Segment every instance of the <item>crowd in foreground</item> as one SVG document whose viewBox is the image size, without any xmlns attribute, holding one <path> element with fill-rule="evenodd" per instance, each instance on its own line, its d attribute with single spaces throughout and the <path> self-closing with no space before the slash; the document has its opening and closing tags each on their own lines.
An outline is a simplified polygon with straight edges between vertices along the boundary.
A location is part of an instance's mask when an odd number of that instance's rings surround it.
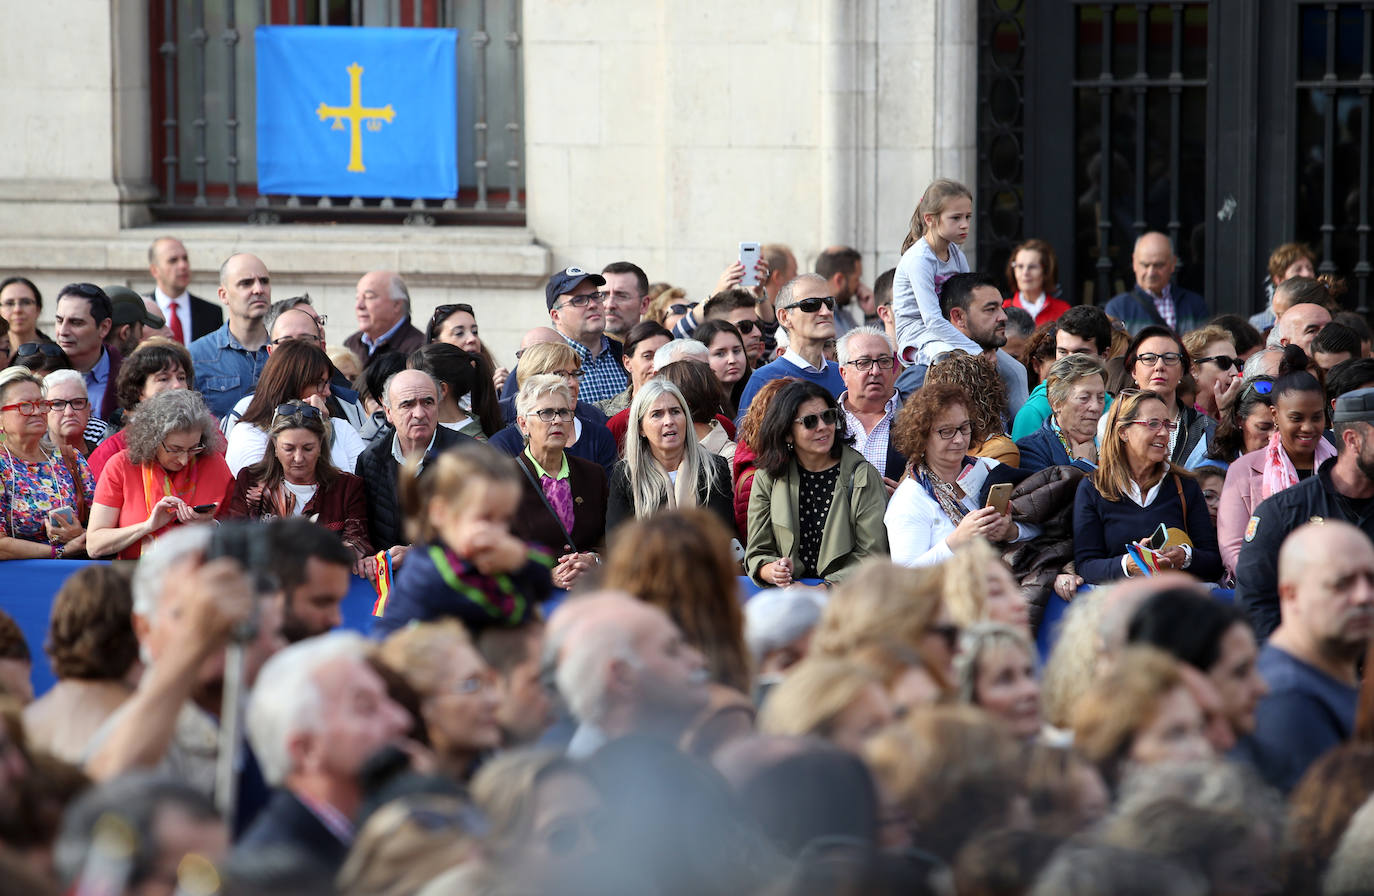
<svg viewBox="0 0 1374 896">
<path fill-rule="evenodd" d="M 1172 285 L 1174 254 L 1162 234 L 1144 233 L 1133 247 L 1134 288 L 1098 309 L 1058 300 L 1053 248 L 1036 240 L 1017 248 L 1003 282 L 969 270 L 961 252 L 973 200 L 960 185 L 940 180 L 921 199 L 900 265 L 865 286 L 858 252 L 829 248 L 805 274 L 785 247 L 767 246 L 755 271 L 732 264 L 701 305 L 628 262 L 556 272 L 546 284 L 547 321 L 529 330 L 508 369 L 483 346 L 471 306 L 441 305 L 420 331 L 401 277 L 372 270 L 357 283 L 357 331 L 335 352 L 307 295 L 273 301 L 268 268 L 253 255 L 234 254 L 220 268 L 220 310 L 188 293 L 190 262 L 180 241 L 162 238 L 150 248 L 151 294 L 73 283 L 56 298 L 56 342 L 36 329 L 42 298 L 23 277 L 0 282 L 0 307 L 16 362 L 0 372 L 0 558 L 117 560 L 78 568 L 57 593 L 41 646 L 0 616 L 0 891 L 156 894 L 779 893 L 1374 894 L 1374 697 L 1359 675 L 1374 628 L 1374 373 L 1368 324 L 1344 313 L 1305 246 L 1281 246 L 1271 260 L 1273 319 L 1208 318 L 1204 299 Z M 365 632 L 343 630 L 343 602 L 360 576 L 378 595 Z M 58 681 L 35 699 L 29 680 L 40 646 Z"/>
</svg>

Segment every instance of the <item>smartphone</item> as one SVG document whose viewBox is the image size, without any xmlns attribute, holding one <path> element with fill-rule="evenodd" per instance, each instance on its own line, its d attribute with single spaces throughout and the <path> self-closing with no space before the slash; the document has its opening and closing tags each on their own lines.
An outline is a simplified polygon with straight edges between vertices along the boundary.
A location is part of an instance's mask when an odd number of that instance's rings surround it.
<svg viewBox="0 0 1374 896">
<path fill-rule="evenodd" d="M 196 505 L 192 507 L 193 511 L 199 514 L 207 513 L 213 510 L 217 507 L 217 503 L 211 503 L 209 504 Z"/>
<path fill-rule="evenodd" d="M 51 523 L 55 525 L 62 524 L 60 525 L 71 526 L 76 524 L 76 518 L 75 511 L 69 506 L 63 506 L 51 509 L 48 513 L 48 518 Z"/>
<path fill-rule="evenodd" d="M 1012 483 L 1000 483 L 990 486 L 986 506 L 995 508 L 999 515 L 1006 515 L 1013 487 Z"/>
<path fill-rule="evenodd" d="M 1167 528 L 1164 523 L 1160 523 L 1156 530 L 1152 534 L 1147 541 L 1146 545 L 1153 550 L 1158 551 L 1164 549 L 1168 541 L 1168 535 Z"/>
<path fill-rule="evenodd" d="M 760 284 L 756 267 L 761 255 L 761 245 L 757 242 L 739 242 L 739 261 L 744 269 L 744 276 L 739 285 L 746 288 L 756 287 Z"/>
</svg>

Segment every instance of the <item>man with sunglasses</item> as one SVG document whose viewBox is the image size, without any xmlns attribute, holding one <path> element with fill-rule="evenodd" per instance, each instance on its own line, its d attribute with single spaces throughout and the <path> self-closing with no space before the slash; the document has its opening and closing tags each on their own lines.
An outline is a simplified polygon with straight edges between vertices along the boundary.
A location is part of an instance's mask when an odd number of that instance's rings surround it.
<svg viewBox="0 0 1374 896">
<path fill-rule="evenodd" d="M 846 389 L 838 364 L 829 363 L 824 355 L 824 343 L 835 338 L 834 315 L 835 300 L 829 293 L 829 283 L 818 274 L 802 274 L 789 283 L 778 293 L 777 315 L 780 327 L 787 335 L 788 349 L 782 357 L 755 370 L 742 393 L 736 422 L 742 420 L 754 396 L 764 384 L 774 379 L 792 377 L 817 383 L 838 398 Z"/>
<path fill-rule="evenodd" d="M 1338 442 L 1337 456 L 1322 463 L 1312 476 L 1271 496 L 1256 507 L 1250 517 L 1236 565 L 1236 600 L 1249 617 L 1258 638 L 1266 639 L 1280 623 L 1279 568 L 1280 549 L 1289 534 L 1308 522 L 1346 521 L 1374 539 L 1374 387 L 1348 392 L 1336 399 L 1333 423 Z"/>
<path fill-rule="evenodd" d="M 752 293 L 744 289 L 734 288 L 714 294 L 700 309 L 701 322 L 717 319 L 725 320 L 733 324 L 740 332 L 744 340 L 745 352 L 751 368 L 758 367 L 764 357 L 765 347 L 762 328 L 760 323 L 757 301 Z M 690 333 L 679 338 L 693 338 Z"/>
<path fill-rule="evenodd" d="M 104 343 L 113 326 L 113 308 L 111 300 L 102 289 L 91 283 L 73 283 L 63 287 L 58 296 L 55 309 L 55 324 L 56 343 L 67 355 L 73 367 L 85 376 L 89 400 L 101 419 L 108 419 L 117 406 L 115 385 L 123 355 Z"/>
<path fill-rule="evenodd" d="M 553 327 L 578 355 L 583 373 L 579 399 L 592 404 L 616 396 L 629 385 L 628 375 L 620 361 L 622 353 L 620 343 L 606 336 L 605 294 L 600 289 L 606 286 L 606 278 L 575 267 L 570 267 L 553 275 L 546 284 L 546 305 Z"/>
</svg>

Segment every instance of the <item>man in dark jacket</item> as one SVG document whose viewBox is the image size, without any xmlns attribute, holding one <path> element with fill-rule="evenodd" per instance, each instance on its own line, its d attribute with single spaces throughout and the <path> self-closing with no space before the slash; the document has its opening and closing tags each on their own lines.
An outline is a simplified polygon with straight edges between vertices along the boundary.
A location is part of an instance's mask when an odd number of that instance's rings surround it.
<svg viewBox="0 0 1374 896">
<path fill-rule="evenodd" d="M 406 355 L 425 344 L 425 335 L 412 324 L 410 316 L 410 299 L 404 282 L 398 274 L 390 271 L 372 271 L 362 277 L 356 287 L 355 315 L 360 329 L 348 336 L 344 343 L 354 354 L 364 368 L 372 358 L 384 352 L 396 351 Z"/>
<path fill-rule="evenodd" d="M 1104 307 L 1106 314 L 1122 322 L 1133 337 L 1146 326 L 1155 324 L 1167 326 L 1179 335 L 1202 326 L 1210 315 L 1203 296 L 1170 284 L 1178 261 L 1168 237 L 1153 230 L 1140 236 L 1135 243 L 1132 256 L 1132 265 L 1137 282 L 1130 292 L 1115 296 Z"/>
<path fill-rule="evenodd" d="M 1313 476 L 1262 501 L 1250 518 L 1236 568 L 1236 599 L 1245 610 L 1261 641 L 1268 637 L 1279 624 L 1278 567 L 1280 548 L 1288 534 L 1305 523 L 1338 520 L 1352 524 L 1374 539 L 1374 416 L 1374 387 L 1352 391 L 1336 399 L 1333 421 L 1339 442 L 1337 458 L 1326 461 Z"/>
<path fill-rule="evenodd" d="M 296 849 L 312 857 L 332 875 L 342 866 L 354 836 L 353 822 L 363 802 L 359 773 L 366 761 L 378 751 L 400 739 L 411 723 L 405 710 L 388 697 L 385 684 L 367 662 L 365 640 L 354 632 L 332 632 L 284 648 L 262 667 L 247 710 L 247 733 L 268 783 L 276 789 L 269 803 L 239 840 L 235 852 L 246 855 L 268 846 Z"/>
<path fill-rule="evenodd" d="M 409 458 L 422 456 L 421 469 L 428 458 L 471 438 L 448 428 L 438 426 L 437 412 L 440 390 L 433 378 L 423 371 L 405 370 L 394 375 L 384 386 L 382 400 L 386 416 L 394 432 L 390 437 L 380 437 L 359 456 L 355 471 L 366 482 L 370 541 L 375 550 L 390 550 L 393 563 L 400 563 L 409 544 L 404 532 L 403 512 L 399 506 L 397 480 L 400 469 Z"/>
</svg>

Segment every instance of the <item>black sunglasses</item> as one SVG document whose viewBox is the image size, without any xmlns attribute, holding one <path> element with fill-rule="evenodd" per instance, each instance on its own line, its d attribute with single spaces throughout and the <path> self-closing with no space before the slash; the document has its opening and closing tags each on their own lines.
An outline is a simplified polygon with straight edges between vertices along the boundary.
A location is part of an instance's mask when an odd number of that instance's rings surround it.
<svg viewBox="0 0 1374 896">
<path fill-rule="evenodd" d="M 833 311 L 835 304 L 833 297 L 816 297 L 803 299 L 788 305 L 783 306 L 782 310 L 786 310 L 797 309 L 805 313 L 817 313 L 823 307 Z"/>
<path fill-rule="evenodd" d="M 313 406 L 308 404 L 304 405 L 282 404 L 276 407 L 275 412 L 277 416 L 298 416 L 316 419 L 322 419 L 319 410 Z"/>
<path fill-rule="evenodd" d="M 793 421 L 800 424 L 807 430 L 815 430 L 819 424 L 831 425 L 835 425 L 839 418 L 839 412 L 833 408 L 829 408 L 819 414 L 810 414 Z"/>
<path fill-rule="evenodd" d="M 741 334 L 748 335 L 753 333 L 758 327 L 757 323 L 752 320 L 743 320 L 735 323 L 734 324 Z"/>
<path fill-rule="evenodd" d="M 1210 356 L 1196 359 L 1195 363 L 1213 362 L 1221 371 L 1229 371 L 1234 367 L 1238 369 L 1242 366 L 1242 362 L 1238 358 L 1224 355 Z"/>
<path fill-rule="evenodd" d="M 465 312 L 475 318 L 475 313 L 471 305 L 464 303 L 453 303 L 437 306 L 431 318 L 428 329 L 431 340 L 436 335 L 434 330 L 450 316 L 458 312 Z"/>
<path fill-rule="evenodd" d="M 21 345 L 13 356 L 15 360 L 38 354 L 51 358 L 61 358 L 65 353 L 59 346 L 54 343 L 29 342 Z"/>
</svg>

